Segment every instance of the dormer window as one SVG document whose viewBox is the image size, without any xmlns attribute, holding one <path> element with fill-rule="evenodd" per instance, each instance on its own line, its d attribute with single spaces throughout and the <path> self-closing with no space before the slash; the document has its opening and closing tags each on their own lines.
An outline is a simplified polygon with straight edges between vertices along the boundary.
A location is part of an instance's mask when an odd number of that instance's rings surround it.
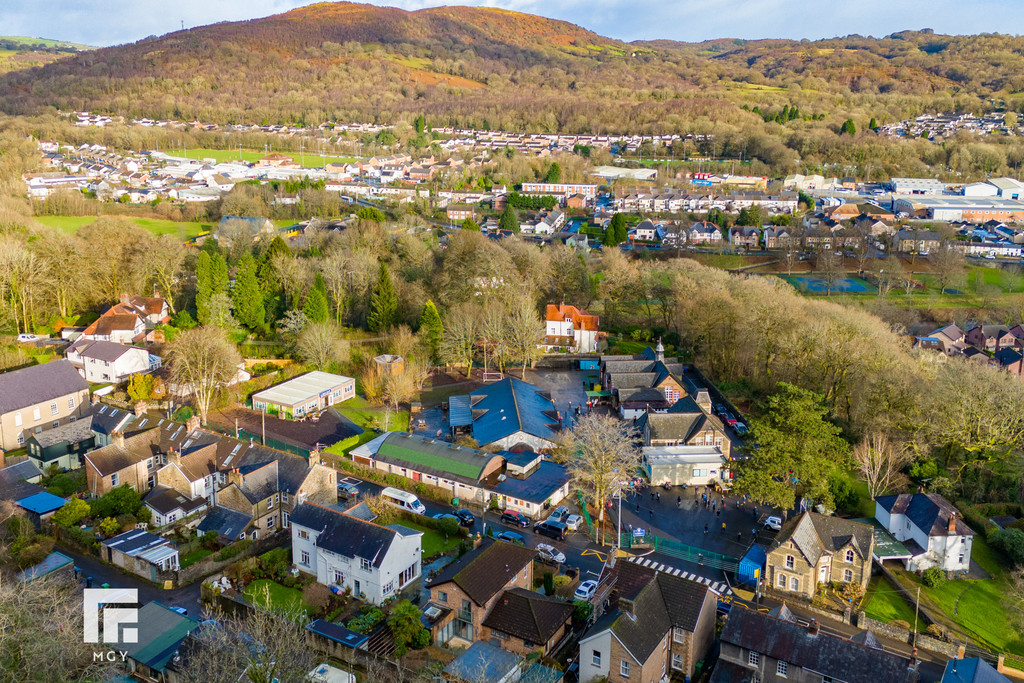
<svg viewBox="0 0 1024 683">
<path fill-rule="evenodd" d="M 855 554 L 853 550 L 848 549 L 845 554 L 847 564 L 848 563 L 853 563 L 855 558 Z"/>
</svg>

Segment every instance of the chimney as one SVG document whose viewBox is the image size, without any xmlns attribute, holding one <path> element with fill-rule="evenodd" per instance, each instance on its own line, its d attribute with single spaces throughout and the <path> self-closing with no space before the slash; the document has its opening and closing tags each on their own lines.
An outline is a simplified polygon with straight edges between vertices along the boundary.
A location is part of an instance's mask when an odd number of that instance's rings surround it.
<svg viewBox="0 0 1024 683">
<path fill-rule="evenodd" d="M 240 487 L 244 484 L 243 479 L 241 474 L 238 468 L 233 468 L 229 470 L 227 478 L 228 484 L 233 483 Z"/>
<path fill-rule="evenodd" d="M 311 467 L 321 464 L 321 454 L 319 448 L 314 448 L 310 453 L 308 460 L 308 465 Z"/>
<path fill-rule="evenodd" d="M 695 401 L 701 409 L 710 414 L 712 407 L 712 403 L 708 390 L 699 390 L 696 395 Z"/>
<path fill-rule="evenodd" d="M 168 452 L 166 456 L 166 460 L 167 464 L 175 464 L 180 465 L 181 461 L 181 457 L 180 452 L 172 448 Z"/>
<path fill-rule="evenodd" d="M 111 444 L 116 446 L 124 448 L 125 440 L 123 432 L 117 431 L 111 434 Z"/>
<path fill-rule="evenodd" d="M 199 429 L 201 425 L 200 419 L 198 415 L 192 415 L 186 422 L 186 427 L 189 432 Z"/>
<path fill-rule="evenodd" d="M 956 511 L 950 513 L 947 530 L 949 535 L 956 535 Z"/>
<path fill-rule="evenodd" d="M 634 601 L 630 599 L 619 597 L 618 602 L 618 608 L 623 612 L 629 615 L 631 619 L 636 619 Z"/>
<path fill-rule="evenodd" d="M 148 411 L 149 407 L 148 402 L 141 400 L 136 403 L 134 410 L 135 417 L 140 417 L 144 415 Z"/>
<path fill-rule="evenodd" d="M 811 619 L 807 627 L 808 634 L 811 636 L 817 636 L 819 632 L 819 624 L 815 619 Z"/>
<path fill-rule="evenodd" d="M 129 303 L 130 299 L 130 297 L 128 293 L 124 292 L 122 292 L 119 299 L 120 303 L 125 304 Z"/>
</svg>

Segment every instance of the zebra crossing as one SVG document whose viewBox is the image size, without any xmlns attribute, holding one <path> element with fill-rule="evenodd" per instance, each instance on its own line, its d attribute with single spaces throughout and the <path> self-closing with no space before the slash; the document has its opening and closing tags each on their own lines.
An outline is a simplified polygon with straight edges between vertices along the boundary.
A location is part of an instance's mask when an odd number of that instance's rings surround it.
<svg viewBox="0 0 1024 683">
<path fill-rule="evenodd" d="M 728 585 L 722 582 L 713 581 L 708 578 L 693 574 L 677 568 L 672 567 L 644 557 L 630 556 L 627 561 L 635 564 L 658 571 L 670 574 L 674 576 L 701 583 L 720 596 L 732 595 L 733 591 Z"/>
</svg>

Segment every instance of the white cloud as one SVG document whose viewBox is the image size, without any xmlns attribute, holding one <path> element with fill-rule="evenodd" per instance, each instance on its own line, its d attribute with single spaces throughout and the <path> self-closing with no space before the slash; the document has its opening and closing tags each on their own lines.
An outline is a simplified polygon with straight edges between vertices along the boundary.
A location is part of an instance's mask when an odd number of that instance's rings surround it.
<svg viewBox="0 0 1024 683">
<path fill-rule="evenodd" d="M 692 41 L 726 37 L 747 38 L 822 38 L 856 33 L 879 36 L 906 29 L 931 28 L 941 33 L 1024 32 L 1024 17 L 1020 14 L 1021 0 L 972 0 L 968 11 L 961 0 L 861 0 L 857 2 L 813 2 L 806 0 L 584 0 L 462 0 L 463 4 L 499 7 L 562 19 L 610 37 L 628 40 L 661 38 Z M 250 19 L 282 12 L 309 3 L 298 0 L 178 0 L 172 3 L 151 0 L 4 0 L 0 4 L 0 26 L 5 34 L 53 38 L 98 45 L 123 43 L 180 29 L 217 22 Z M 393 0 L 374 4 L 388 4 L 411 10 L 448 3 L 426 0 Z"/>
</svg>

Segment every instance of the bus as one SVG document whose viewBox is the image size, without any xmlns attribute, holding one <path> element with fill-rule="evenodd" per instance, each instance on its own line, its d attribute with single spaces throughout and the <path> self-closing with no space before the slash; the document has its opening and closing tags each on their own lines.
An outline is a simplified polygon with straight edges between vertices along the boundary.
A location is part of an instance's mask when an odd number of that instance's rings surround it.
<svg viewBox="0 0 1024 683">
<path fill-rule="evenodd" d="M 426 515 L 426 508 L 418 499 L 415 495 L 409 492 L 390 487 L 382 489 L 381 496 L 384 501 L 400 509 L 421 515 Z"/>
</svg>

